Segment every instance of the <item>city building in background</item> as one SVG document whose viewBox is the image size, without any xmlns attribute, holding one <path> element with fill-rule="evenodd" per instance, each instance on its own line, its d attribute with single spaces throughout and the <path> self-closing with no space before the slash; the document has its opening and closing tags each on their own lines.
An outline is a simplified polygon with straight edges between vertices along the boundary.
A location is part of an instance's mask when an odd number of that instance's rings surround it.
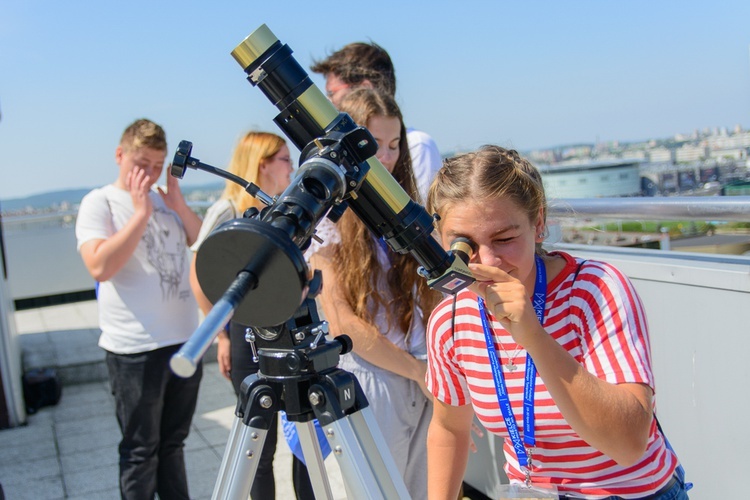
<svg viewBox="0 0 750 500">
<path fill-rule="evenodd" d="M 550 165 L 537 165 L 541 173 L 546 193 L 551 198 L 577 198 L 641 196 L 640 166 L 643 161 L 627 159 L 628 160 L 613 160 L 578 162 L 573 161 Z"/>
</svg>

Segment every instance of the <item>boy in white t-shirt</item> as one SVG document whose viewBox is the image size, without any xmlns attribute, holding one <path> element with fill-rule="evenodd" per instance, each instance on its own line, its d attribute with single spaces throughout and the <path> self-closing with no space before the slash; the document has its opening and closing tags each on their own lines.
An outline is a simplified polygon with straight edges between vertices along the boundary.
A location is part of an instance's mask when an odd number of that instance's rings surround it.
<svg viewBox="0 0 750 500">
<path fill-rule="evenodd" d="M 187 206 L 175 178 L 167 175 L 167 189 L 152 190 L 163 169 L 167 151 L 166 137 L 163 128 L 149 120 L 139 119 L 127 127 L 115 152 L 119 173 L 114 183 L 92 191 L 83 198 L 77 217 L 76 232 L 78 249 L 89 272 L 99 284 L 97 294 L 101 333 L 99 344 L 105 351 L 111 387 L 116 403 L 116 415 L 123 435 L 119 445 L 120 485 L 122 498 L 132 499 L 169 498 L 189 498 L 183 452 L 183 446 L 194 413 L 202 371 L 187 379 L 178 378 L 169 368 L 169 358 L 190 336 L 198 325 L 198 309 L 189 284 L 189 246 L 195 240 L 201 225 L 199 217 Z"/>
</svg>

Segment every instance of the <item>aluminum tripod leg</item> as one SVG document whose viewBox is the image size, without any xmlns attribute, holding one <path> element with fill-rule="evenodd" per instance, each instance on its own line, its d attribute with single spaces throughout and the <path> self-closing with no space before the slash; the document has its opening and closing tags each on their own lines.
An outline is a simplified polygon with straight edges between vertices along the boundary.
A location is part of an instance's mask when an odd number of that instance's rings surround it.
<svg viewBox="0 0 750 500">
<path fill-rule="evenodd" d="M 320 500 L 327 499 L 332 500 L 333 496 L 319 443 L 317 437 L 317 433 L 313 421 L 308 421 L 303 423 L 295 422 L 295 426 L 303 453 L 305 458 L 305 463 L 316 500 Z"/>
<path fill-rule="evenodd" d="M 367 407 L 352 414 L 324 426 L 326 437 L 338 461 L 344 480 L 351 491 L 371 499 L 410 499 L 408 491 L 369 407 Z"/>
<path fill-rule="evenodd" d="M 268 430 L 258 429 L 244 425 L 241 418 L 235 418 L 224 453 L 218 477 L 212 496 L 212 500 L 219 500 L 248 499 Z"/>
</svg>

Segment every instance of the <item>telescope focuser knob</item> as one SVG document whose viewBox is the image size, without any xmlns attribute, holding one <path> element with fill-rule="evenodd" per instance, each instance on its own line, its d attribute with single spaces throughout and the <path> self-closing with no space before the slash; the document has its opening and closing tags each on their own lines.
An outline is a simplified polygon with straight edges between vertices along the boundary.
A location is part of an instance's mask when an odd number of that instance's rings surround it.
<svg viewBox="0 0 750 500">
<path fill-rule="evenodd" d="M 254 218 L 261 212 L 255 207 L 248 207 L 243 214 L 243 218 L 249 219 L 250 218 Z"/>
<path fill-rule="evenodd" d="M 182 179 L 188 166 L 188 161 L 191 160 L 190 155 L 192 151 L 193 144 L 190 141 L 184 140 L 179 143 L 170 168 L 170 174 L 174 177 Z"/>
<path fill-rule="evenodd" d="M 184 166 L 185 165 L 179 165 L 175 163 L 172 163 L 170 167 L 170 175 L 179 179 L 183 178 L 186 170 Z"/>
</svg>

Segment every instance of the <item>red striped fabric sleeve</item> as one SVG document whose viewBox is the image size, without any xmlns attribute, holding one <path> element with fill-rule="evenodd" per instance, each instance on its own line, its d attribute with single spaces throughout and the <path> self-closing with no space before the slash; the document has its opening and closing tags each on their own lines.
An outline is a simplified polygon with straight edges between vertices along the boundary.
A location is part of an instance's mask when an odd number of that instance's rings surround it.
<svg viewBox="0 0 750 500">
<path fill-rule="evenodd" d="M 644 383 L 654 388 L 647 323 L 643 305 L 629 279 L 614 267 L 605 263 L 594 261 L 586 261 L 578 275 L 571 291 L 571 311 L 574 317 L 573 322 L 582 340 L 583 356 L 583 363 L 587 370 L 611 383 Z"/>
</svg>

